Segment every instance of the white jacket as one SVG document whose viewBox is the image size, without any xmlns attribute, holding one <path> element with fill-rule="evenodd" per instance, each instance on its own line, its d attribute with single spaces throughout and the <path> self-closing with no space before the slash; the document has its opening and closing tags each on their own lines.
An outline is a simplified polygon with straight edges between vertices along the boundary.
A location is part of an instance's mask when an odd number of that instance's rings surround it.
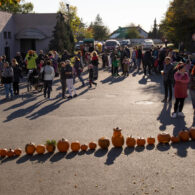
<svg viewBox="0 0 195 195">
<path fill-rule="evenodd" d="M 41 74 L 44 70 L 44 80 L 53 80 L 55 76 L 54 68 L 53 67 L 49 65 L 45 65 L 45 66 L 41 68 Z"/>
</svg>

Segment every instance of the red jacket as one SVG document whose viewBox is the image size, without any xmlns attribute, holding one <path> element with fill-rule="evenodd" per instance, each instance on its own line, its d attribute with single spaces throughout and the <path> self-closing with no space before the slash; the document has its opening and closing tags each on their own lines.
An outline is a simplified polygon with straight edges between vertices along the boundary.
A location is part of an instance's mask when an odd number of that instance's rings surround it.
<svg viewBox="0 0 195 195">
<path fill-rule="evenodd" d="M 183 75 L 179 72 L 176 72 L 174 75 L 175 83 L 174 90 L 175 98 L 186 98 L 187 96 L 187 91 L 188 87 L 189 79 L 188 73 L 186 71 Z"/>
</svg>

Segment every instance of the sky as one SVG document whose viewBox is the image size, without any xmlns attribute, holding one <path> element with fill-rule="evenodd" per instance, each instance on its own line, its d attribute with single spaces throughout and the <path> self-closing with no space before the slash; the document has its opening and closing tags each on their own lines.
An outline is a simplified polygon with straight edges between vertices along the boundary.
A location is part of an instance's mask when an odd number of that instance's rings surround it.
<svg viewBox="0 0 195 195">
<path fill-rule="evenodd" d="M 87 24 L 95 20 L 95 18 L 99 13 L 103 21 L 103 22 L 110 30 L 112 32 L 118 28 L 119 26 L 124 27 L 133 23 L 136 25 L 139 25 L 147 32 L 151 30 L 155 18 L 157 19 L 157 23 L 161 23 L 160 22 L 164 16 L 169 5 L 170 0 L 25 0 L 25 2 L 32 2 L 34 5 L 34 11 L 38 13 L 56 13 L 59 9 L 59 2 L 63 1 L 64 2 L 77 7 L 78 16 L 83 19 L 83 22 Z"/>
</svg>

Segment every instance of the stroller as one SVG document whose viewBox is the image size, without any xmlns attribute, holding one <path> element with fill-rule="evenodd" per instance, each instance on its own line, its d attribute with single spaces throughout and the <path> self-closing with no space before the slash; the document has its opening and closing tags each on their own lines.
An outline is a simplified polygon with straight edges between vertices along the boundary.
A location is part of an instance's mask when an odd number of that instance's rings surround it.
<svg viewBox="0 0 195 195">
<path fill-rule="evenodd" d="M 41 92 L 43 89 L 44 83 L 43 85 L 42 77 L 41 79 L 42 75 L 35 69 L 31 69 L 33 70 L 29 70 L 27 77 L 28 84 L 27 85 L 27 90 L 28 92 L 32 90 L 32 87 L 39 92 Z"/>
</svg>

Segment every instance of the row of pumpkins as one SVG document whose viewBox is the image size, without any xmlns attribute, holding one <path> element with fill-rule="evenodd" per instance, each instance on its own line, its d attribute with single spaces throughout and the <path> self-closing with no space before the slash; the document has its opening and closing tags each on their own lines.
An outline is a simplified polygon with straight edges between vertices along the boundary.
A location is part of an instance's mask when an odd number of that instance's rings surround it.
<svg viewBox="0 0 195 195">
<path fill-rule="evenodd" d="M 158 134 L 157 138 L 159 143 L 168 144 L 171 140 L 173 144 L 174 143 L 177 143 L 181 141 L 189 141 L 189 139 L 195 140 L 195 128 L 191 128 L 189 131 L 185 130 L 179 132 L 178 136 L 172 136 L 171 138 L 170 134 L 164 133 Z M 57 147 L 60 153 L 61 152 L 67 152 L 70 147 L 73 152 L 78 152 L 79 150 L 86 151 L 89 147 L 89 149 L 94 150 L 96 149 L 97 145 L 95 142 L 91 142 L 87 145 L 88 144 L 83 144 L 81 145 L 79 141 L 75 141 L 70 144 L 68 140 L 67 140 L 63 138 L 57 142 Z M 44 154 L 46 150 L 50 153 L 54 152 L 56 148 L 56 140 L 46 141 L 46 145 L 36 145 L 32 143 L 30 143 L 25 146 L 25 150 L 26 154 L 33 155 L 36 150 L 37 154 Z M 114 130 L 112 138 L 112 143 L 114 147 L 122 147 L 124 144 L 124 137 L 121 133 L 121 129 L 117 127 L 117 128 L 112 129 Z M 146 142 L 146 138 L 139 138 L 135 139 L 135 138 L 131 136 L 126 138 L 126 143 L 127 147 L 132 147 L 139 146 L 145 146 Z M 22 153 L 22 149 L 18 148 L 14 150 L 10 149 L 9 150 L 5 149 L 0 149 L 0 156 L 3 157 L 8 156 L 6 157 L 20 156 Z M 98 140 L 98 145 L 103 149 L 108 149 L 108 148 L 110 144 L 110 140 L 107 138 L 103 137 Z M 153 137 L 148 137 L 147 140 L 147 144 L 150 145 L 154 145 L 155 143 L 155 138 Z"/>
</svg>

